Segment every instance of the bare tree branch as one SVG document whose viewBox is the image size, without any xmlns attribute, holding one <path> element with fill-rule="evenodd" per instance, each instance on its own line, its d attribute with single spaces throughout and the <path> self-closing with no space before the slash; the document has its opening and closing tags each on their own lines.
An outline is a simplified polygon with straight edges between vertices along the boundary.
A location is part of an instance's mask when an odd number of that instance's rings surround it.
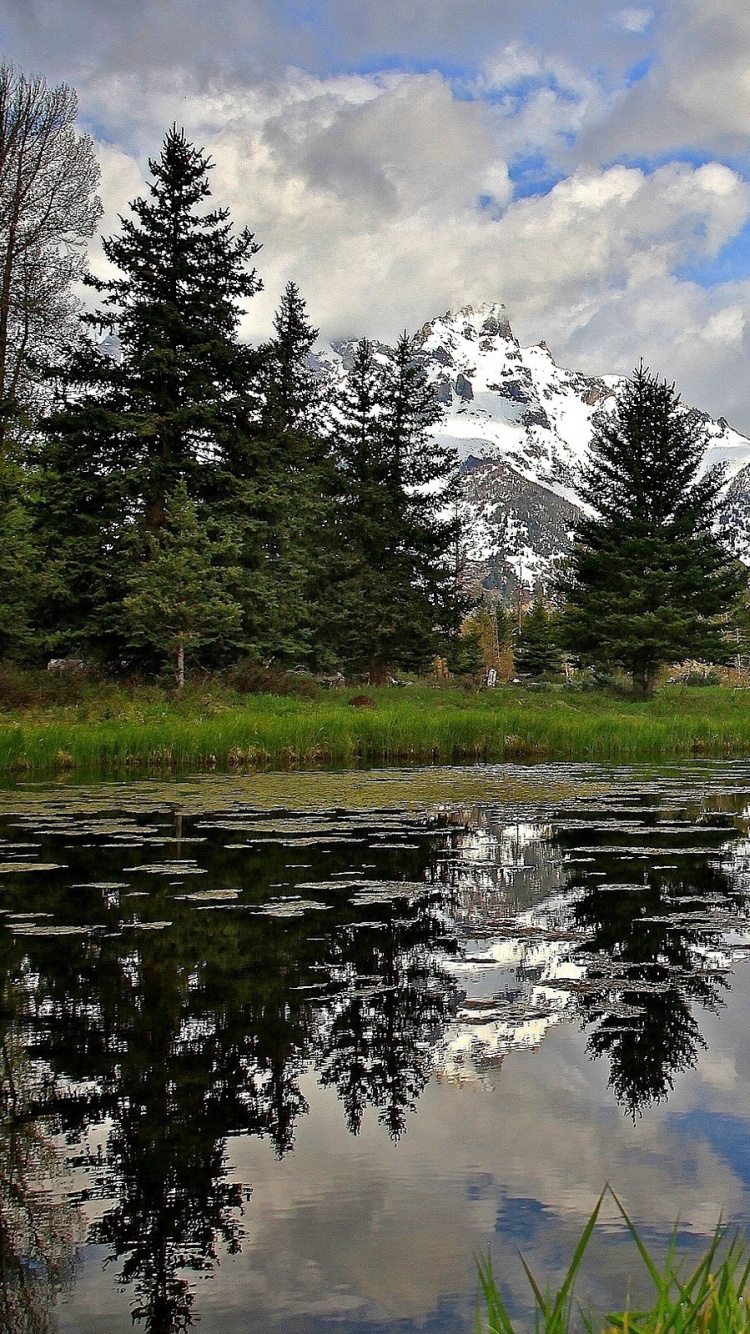
<svg viewBox="0 0 750 1334">
<path fill-rule="evenodd" d="M 74 91 L 64 84 L 50 89 L 42 78 L 28 78 L 9 64 L 0 64 L 0 454 L 4 450 L 10 418 L 22 411 L 33 416 L 42 398 L 40 367 L 69 338 L 78 306 L 70 288 L 86 269 L 85 243 L 93 234 L 102 211 L 96 191 L 100 175 L 90 136 L 76 134 L 77 99 Z"/>
</svg>

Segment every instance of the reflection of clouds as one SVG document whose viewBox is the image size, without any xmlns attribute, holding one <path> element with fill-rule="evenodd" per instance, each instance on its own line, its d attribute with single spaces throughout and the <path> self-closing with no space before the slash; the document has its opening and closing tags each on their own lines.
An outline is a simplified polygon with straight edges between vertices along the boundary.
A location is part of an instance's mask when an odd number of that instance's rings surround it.
<svg viewBox="0 0 750 1334">
<path fill-rule="evenodd" d="M 729 1166 L 706 1142 L 685 1142 L 663 1107 L 635 1126 L 614 1111 L 605 1084 L 587 1060 L 581 1033 L 564 1026 L 530 1059 L 521 1051 L 507 1054 L 494 1096 L 475 1098 L 469 1089 L 432 1083 L 420 1101 L 418 1131 L 401 1142 L 396 1157 L 370 1118 L 357 1141 L 342 1141 L 338 1133 L 339 1112 L 326 1091 L 306 1086 L 312 1114 L 300 1128 L 293 1164 L 275 1164 L 261 1146 L 246 1138 L 231 1145 L 238 1175 L 254 1183 L 253 1209 L 262 1220 L 231 1272 L 231 1299 L 250 1313 L 248 1332 L 264 1330 L 264 1320 L 283 1321 L 346 1303 L 363 1320 L 425 1320 L 457 1292 L 464 1317 L 454 1327 L 470 1328 L 475 1280 L 472 1257 L 490 1241 L 495 1263 L 516 1302 L 525 1305 L 526 1293 L 516 1250 L 519 1244 L 535 1271 L 553 1279 L 570 1253 L 605 1178 L 609 1178 L 634 1216 L 667 1233 L 679 1215 L 686 1231 L 709 1235 L 722 1208 L 728 1218 L 743 1212 L 744 1188 Z M 624 1253 L 593 1247 L 586 1282 L 595 1293 L 617 1294 Z M 677 1087 L 682 1107 L 701 1094 L 698 1078 Z M 749 1018 L 750 1000 L 746 989 L 737 1020 Z M 612 1216 L 614 1243 L 626 1246 Z M 519 1216 L 527 1218 L 527 1232 L 518 1232 Z"/>
</svg>

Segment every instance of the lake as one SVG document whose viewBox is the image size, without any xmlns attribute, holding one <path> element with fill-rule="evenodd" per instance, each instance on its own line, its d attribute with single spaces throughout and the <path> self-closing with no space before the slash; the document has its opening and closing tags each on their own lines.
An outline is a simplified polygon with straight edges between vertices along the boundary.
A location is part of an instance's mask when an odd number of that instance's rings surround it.
<svg viewBox="0 0 750 1334">
<path fill-rule="evenodd" d="M 544 1283 L 561 1277 L 599 1192 L 608 1180 L 657 1253 L 665 1249 L 676 1221 L 679 1248 L 698 1254 L 718 1221 L 750 1222 L 750 763 L 699 762 L 657 769 L 559 765 L 207 777 L 114 784 L 25 784 L 0 792 L 0 947 L 2 1018 L 0 1105 L 0 1329 L 15 1334 L 171 1334 L 199 1321 L 202 1334 L 467 1334 L 474 1326 L 477 1257 L 490 1254 L 509 1305 L 523 1322 L 531 1308 L 518 1250 Z M 610 1201 L 586 1262 L 580 1291 L 600 1309 L 646 1290 L 624 1222 Z"/>
</svg>

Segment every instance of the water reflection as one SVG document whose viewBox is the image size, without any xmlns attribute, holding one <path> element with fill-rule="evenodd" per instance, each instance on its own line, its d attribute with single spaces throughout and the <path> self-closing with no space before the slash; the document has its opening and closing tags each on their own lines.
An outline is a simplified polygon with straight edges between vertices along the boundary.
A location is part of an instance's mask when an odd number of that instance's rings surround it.
<svg viewBox="0 0 750 1334">
<path fill-rule="evenodd" d="M 18 1041 L 6 1030 L 0 1044 L 0 1284 L 0 1328 L 19 1334 L 49 1334 L 56 1326 L 54 1311 L 58 1293 L 71 1286 L 79 1217 L 60 1194 L 67 1175 L 64 1160 L 52 1137 L 49 1111 L 44 1083 L 39 1081 Z"/>
<path fill-rule="evenodd" d="M 702 1046 L 701 1013 L 720 1007 L 734 957 L 748 945 L 744 794 L 731 788 L 684 799 L 674 784 L 635 784 L 627 805 L 619 795 L 552 804 L 445 804 L 441 811 L 260 811 L 239 802 L 195 817 L 169 804 L 79 811 L 65 795 L 7 815 L 0 833 L 3 1024 L 0 1277 L 7 1330 L 50 1330 L 55 1296 L 71 1279 L 75 1216 L 60 1199 L 61 1142 L 79 1185 L 70 1195 L 89 1216 L 87 1243 L 104 1247 L 134 1320 L 154 1334 L 188 1329 L 197 1315 L 195 1278 L 241 1249 L 253 1187 L 229 1171 L 229 1142 L 238 1135 L 269 1140 L 279 1160 L 289 1155 L 309 1103 L 303 1091 L 308 1074 L 337 1094 L 346 1131 L 358 1136 L 369 1108 L 394 1145 L 403 1139 L 432 1074 L 449 1084 L 496 1084 L 508 1051 L 538 1047 L 550 1025 L 574 1018 L 586 1028 L 589 1056 L 607 1060 L 612 1095 L 632 1117 L 668 1095 L 677 1074 L 693 1065 Z"/>
</svg>

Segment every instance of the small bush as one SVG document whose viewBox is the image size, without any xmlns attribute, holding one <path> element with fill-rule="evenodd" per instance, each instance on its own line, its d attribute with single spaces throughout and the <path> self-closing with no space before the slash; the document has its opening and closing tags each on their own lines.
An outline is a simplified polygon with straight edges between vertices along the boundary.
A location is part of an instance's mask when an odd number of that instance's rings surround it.
<svg viewBox="0 0 750 1334">
<path fill-rule="evenodd" d="M 695 670 L 691 670 L 683 675 L 674 678 L 674 682 L 680 685 L 692 687 L 701 687 L 720 686 L 722 683 L 722 678 L 720 673 L 714 669 L 708 669 L 705 671 Z"/>
<path fill-rule="evenodd" d="M 0 664 L 0 709 L 7 711 L 39 707 L 78 705 L 92 689 L 92 679 L 88 673 L 80 672 L 73 673 L 21 668 L 11 663 Z"/>
<path fill-rule="evenodd" d="M 225 680 L 228 687 L 240 694 L 269 694 L 312 699 L 317 697 L 320 692 L 317 680 L 313 675 L 304 671 L 287 671 L 274 665 L 265 666 L 253 658 L 249 657 L 239 661 L 227 670 Z"/>
</svg>

